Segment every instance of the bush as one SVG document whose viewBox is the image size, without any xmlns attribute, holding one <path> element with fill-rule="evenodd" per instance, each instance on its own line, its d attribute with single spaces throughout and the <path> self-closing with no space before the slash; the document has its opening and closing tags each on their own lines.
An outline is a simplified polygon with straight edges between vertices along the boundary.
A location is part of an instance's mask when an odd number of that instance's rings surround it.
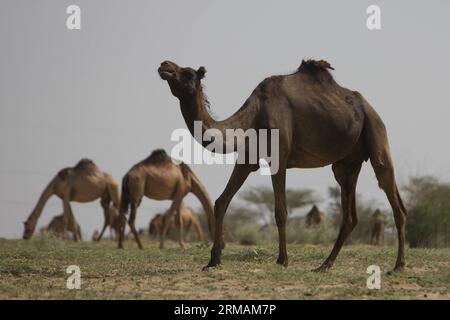
<svg viewBox="0 0 450 320">
<path fill-rule="evenodd" d="M 450 184 L 442 183 L 438 179 L 431 177 L 417 177 L 411 179 L 409 184 L 405 188 L 407 195 L 407 204 L 409 211 L 406 226 L 406 237 L 411 247 L 445 247 L 450 245 L 449 233 L 450 209 Z"/>
<path fill-rule="evenodd" d="M 239 243 L 243 245 L 255 245 L 260 244 L 262 240 L 262 236 L 259 230 L 253 225 L 248 224 L 244 224 L 237 227 L 236 232 L 235 230 L 235 235 Z"/>
</svg>

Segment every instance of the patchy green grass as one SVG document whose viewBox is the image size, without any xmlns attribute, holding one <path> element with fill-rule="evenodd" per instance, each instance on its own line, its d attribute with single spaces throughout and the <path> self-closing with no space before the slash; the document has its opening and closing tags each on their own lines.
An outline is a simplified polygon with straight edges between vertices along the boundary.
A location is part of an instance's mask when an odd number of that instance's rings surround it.
<svg viewBox="0 0 450 320">
<path fill-rule="evenodd" d="M 390 273 L 395 260 L 396 247 L 348 246 L 343 248 L 333 269 L 325 273 L 316 273 L 309 271 L 319 265 L 328 254 L 332 246 L 306 245 L 288 245 L 290 264 L 288 268 L 276 265 L 277 245 L 245 246 L 228 243 L 222 258 L 222 266 L 202 272 L 201 268 L 209 260 L 209 245 L 190 243 L 184 251 L 174 242 L 168 242 L 166 250 L 160 250 L 156 241 L 144 240 L 144 250 L 139 250 L 134 242 L 127 241 L 125 250 L 118 250 L 115 243 L 111 241 L 77 243 L 39 236 L 30 241 L 14 240 L 0 240 L 0 299 L 7 299 L 299 299 L 450 299 L 450 249 L 408 249 L 406 258 L 408 265 L 404 273 Z M 366 286 L 366 268 L 373 263 L 379 265 L 382 271 L 381 290 L 368 290 Z M 81 290 L 68 290 L 66 286 L 66 268 L 70 265 L 78 265 L 81 269 Z"/>
</svg>

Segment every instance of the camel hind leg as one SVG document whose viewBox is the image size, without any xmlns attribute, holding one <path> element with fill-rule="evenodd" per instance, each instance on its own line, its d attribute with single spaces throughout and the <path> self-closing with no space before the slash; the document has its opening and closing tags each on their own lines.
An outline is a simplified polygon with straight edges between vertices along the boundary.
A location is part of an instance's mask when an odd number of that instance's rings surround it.
<svg viewBox="0 0 450 320">
<path fill-rule="evenodd" d="M 405 238 L 405 228 L 407 212 L 400 195 L 398 189 L 395 178 L 393 165 L 388 148 L 377 154 L 380 156 L 373 159 L 371 157 L 371 162 L 375 172 L 380 187 L 385 193 L 392 208 L 398 235 L 398 251 L 397 258 L 394 270 L 399 271 L 403 270 L 405 266 L 404 250 Z M 378 238 L 376 242 L 380 242 Z"/>
<path fill-rule="evenodd" d="M 386 129 L 382 121 L 369 105 L 365 104 L 366 115 L 365 132 L 365 140 L 371 163 L 378 181 L 379 186 L 385 193 L 392 208 L 398 235 L 398 254 L 394 270 L 401 271 L 405 266 L 404 250 L 405 236 L 405 228 L 407 211 L 400 196 L 396 182 L 394 171 L 394 166 L 391 155 Z"/>
</svg>

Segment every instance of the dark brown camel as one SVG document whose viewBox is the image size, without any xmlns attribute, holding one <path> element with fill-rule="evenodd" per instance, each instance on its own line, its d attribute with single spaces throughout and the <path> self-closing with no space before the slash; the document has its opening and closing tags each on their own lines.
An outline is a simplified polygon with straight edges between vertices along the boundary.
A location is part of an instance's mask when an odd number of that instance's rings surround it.
<svg viewBox="0 0 450 320">
<path fill-rule="evenodd" d="M 179 213 L 180 206 L 183 199 L 188 193 L 192 193 L 198 198 L 202 205 L 207 216 L 211 238 L 214 239 L 214 219 L 212 203 L 206 189 L 190 168 L 184 163 L 176 164 L 164 150 L 159 149 L 152 152 L 150 156 L 133 166 L 124 177 L 122 183 L 121 208 L 120 214 L 124 220 L 129 207 L 131 208 L 128 223 L 139 247 L 142 249 L 142 245 L 135 227 L 135 223 L 136 211 L 144 196 L 151 199 L 160 200 L 172 200 L 172 204 L 167 214 L 169 218 L 164 221 L 170 221 L 171 217 L 177 217 L 181 226 L 183 227 L 183 222 Z M 161 234 L 160 247 L 163 248 L 164 244 L 165 236 L 169 227 L 169 223 L 165 223 Z M 123 247 L 122 241 L 124 237 L 124 232 L 125 226 L 123 223 L 119 237 L 119 248 Z M 179 243 L 183 248 L 183 228 L 181 227 L 179 234 Z"/>
<path fill-rule="evenodd" d="M 196 70 L 188 67 L 183 68 L 170 61 L 163 62 L 158 69 L 160 77 L 167 82 L 173 95 L 179 99 L 181 112 L 192 135 L 194 136 L 194 121 L 202 121 L 202 131 L 209 129 L 222 133 L 224 150 L 231 152 L 226 146 L 233 143 L 227 140 L 226 129 L 279 129 L 279 170 L 271 176 L 275 199 L 275 215 L 279 236 L 279 255 L 276 263 L 288 266 L 288 259 L 286 245 L 286 227 L 287 213 L 285 199 L 286 168 L 315 168 L 331 165 L 336 179 L 340 186 L 343 217 L 339 233 L 331 253 L 316 271 L 328 270 L 333 264 L 343 244 L 357 223 L 355 200 L 356 183 L 363 162 L 369 159 L 375 172 L 380 188 L 384 190 L 392 207 L 398 232 L 398 254 L 394 270 L 402 270 L 405 265 L 404 252 L 406 211 L 397 187 L 387 134 L 384 123 L 375 111 L 360 93 L 341 87 L 334 79 L 327 69 L 333 69 L 328 62 L 310 60 L 302 62 L 297 71 L 288 75 L 270 77 L 261 82 L 239 110 L 226 120 L 217 121 L 210 115 L 206 99 L 203 92 L 201 81 L 205 77 L 206 70 L 203 66 Z M 215 203 L 216 236 L 209 263 L 205 268 L 220 264 L 221 250 L 220 241 L 222 234 L 223 219 L 229 203 L 251 172 L 259 169 L 257 164 L 236 164 L 227 186 Z M 211 142 L 202 138 L 200 142 L 205 148 Z"/>
<path fill-rule="evenodd" d="M 378 209 L 373 213 L 370 223 L 371 234 L 371 238 L 370 243 L 376 245 L 380 245 L 382 242 L 384 238 L 384 219 L 385 217 L 383 213 Z"/>
<path fill-rule="evenodd" d="M 203 242 L 203 233 L 201 225 L 199 220 L 191 208 L 187 206 L 182 203 L 180 207 L 180 211 L 182 222 L 184 228 L 183 232 L 184 236 L 185 243 L 187 236 L 192 226 L 194 228 L 197 234 L 198 241 Z M 164 220 L 167 215 L 168 211 L 164 214 L 156 214 L 150 222 L 149 227 L 149 235 L 153 235 L 160 236 L 163 229 Z M 171 229 L 176 228 L 178 231 L 180 228 L 179 220 L 172 216 L 167 232 L 168 234 Z"/>
<path fill-rule="evenodd" d="M 325 218 L 325 214 L 319 210 L 317 206 L 315 204 L 305 217 L 305 225 L 308 227 L 315 225 L 318 225 L 324 222 Z"/>
</svg>

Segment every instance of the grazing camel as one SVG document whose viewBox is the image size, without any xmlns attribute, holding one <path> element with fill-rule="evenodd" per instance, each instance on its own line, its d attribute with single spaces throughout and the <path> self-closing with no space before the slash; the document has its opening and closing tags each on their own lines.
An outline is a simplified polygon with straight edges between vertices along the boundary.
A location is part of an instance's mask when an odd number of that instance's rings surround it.
<svg viewBox="0 0 450 320">
<path fill-rule="evenodd" d="M 76 236 L 81 240 L 82 238 L 81 233 L 81 229 L 78 223 L 75 221 L 76 228 L 74 230 L 71 225 L 65 226 L 64 219 L 64 214 L 59 214 L 61 215 L 54 216 L 50 222 L 47 226 L 41 229 L 41 233 L 51 233 L 65 240 L 68 239 L 68 232 L 72 233 L 74 240 Z"/>
<path fill-rule="evenodd" d="M 184 228 L 183 232 L 184 236 L 184 240 L 186 243 L 186 239 L 191 227 L 194 227 L 198 237 L 198 241 L 203 242 L 203 232 L 198 218 L 190 207 L 186 206 L 182 203 L 180 207 L 180 211 L 182 222 Z M 164 222 L 164 220 L 168 212 L 168 211 L 164 214 L 156 214 L 154 218 L 150 221 L 149 228 L 149 235 L 153 235 L 160 236 Z M 172 216 L 171 222 L 168 222 L 169 226 L 166 233 L 169 233 L 172 228 L 177 228 L 179 231 L 180 227 L 179 221 L 176 217 Z"/>
<path fill-rule="evenodd" d="M 75 219 L 70 204 L 71 201 L 86 203 L 101 198 L 101 205 L 103 209 L 105 219 L 104 230 L 108 222 L 110 202 L 112 201 L 118 211 L 120 201 L 118 185 L 111 175 L 100 170 L 91 159 L 82 159 L 73 167 L 69 167 L 61 170 L 50 182 L 44 190 L 31 214 L 24 223 L 24 227 L 23 239 L 29 239 L 34 232 L 38 220 L 48 199 L 53 195 L 57 196 L 63 201 L 64 215 L 64 222 L 71 230 L 75 229 Z M 76 234 L 75 241 L 79 240 Z"/>
<path fill-rule="evenodd" d="M 120 225 L 119 212 L 114 206 L 110 206 L 107 218 L 105 221 L 103 228 L 100 233 L 99 233 L 95 239 L 95 241 L 100 241 L 107 227 L 109 226 L 111 235 L 111 238 L 114 239 L 119 235 L 120 229 Z"/>
<path fill-rule="evenodd" d="M 319 210 L 317 206 L 315 204 L 305 217 L 305 224 L 308 228 L 309 227 L 313 225 L 318 225 L 324 222 L 325 220 L 325 214 Z"/>
<path fill-rule="evenodd" d="M 334 69 L 325 61 L 308 60 L 302 62 L 299 68 L 292 74 L 269 77 L 260 83 L 245 102 L 242 107 L 226 120 L 218 121 L 211 116 L 201 82 L 207 70 L 202 66 L 197 70 L 181 67 L 170 61 L 163 62 L 158 69 L 160 77 L 167 82 L 172 93 L 179 101 L 182 115 L 191 134 L 205 147 L 211 144 L 210 139 L 202 139 L 194 130 L 196 121 L 201 121 L 202 134 L 209 129 L 221 134 L 222 149 L 214 149 L 218 153 L 236 152 L 236 135 L 226 134 L 227 129 L 240 129 L 245 132 L 249 129 L 278 129 L 278 170 L 271 175 L 275 199 L 275 216 L 279 237 L 279 252 L 277 263 L 288 266 L 288 258 L 286 244 L 286 224 L 287 216 L 285 192 L 286 168 L 315 168 L 331 165 L 336 179 L 341 188 L 341 197 L 343 217 L 338 237 L 330 254 L 316 271 L 324 271 L 332 267 L 343 244 L 357 223 L 355 200 L 355 191 L 357 179 L 363 162 L 370 159 L 380 187 L 386 194 L 394 213 L 398 236 L 398 254 L 394 270 L 402 270 L 405 265 L 404 253 L 406 210 L 399 193 L 396 183 L 392 158 L 384 123 L 376 112 L 360 93 L 341 87 L 334 79 L 328 69 Z M 226 187 L 215 203 L 216 235 L 209 263 L 205 268 L 216 266 L 220 263 L 222 249 L 220 245 L 224 215 L 231 200 L 252 171 L 258 170 L 259 164 L 237 163 Z M 247 143 L 245 159 L 249 156 Z M 270 143 L 265 146 L 269 151 Z"/>
<path fill-rule="evenodd" d="M 384 223 L 385 217 L 383 213 L 378 209 L 373 213 L 370 223 L 371 238 L 370 243 L 376 245 L 380 245 L 384 239 Z"/>
<path fill-rule="evenodd" d="M 207 216 L 210 233 L 212 240 L 214 237 L 214 219 L 212 203 L 206 189 L 189 167 L 185 163 L 176 164 L 164 150 L 159 149 L 152 152 L 147 158 L 133 166 L 124 177 L 122 183 L 121 207 L 120 214 L 124 216 L 127 212 L 129 207 L 131 208 L 128 223 L 139 247 L 142 249 L 142 245 L 135 227 L 136 211 L 144 196 L 157 200 L 172 200 L 172 204 L 166 215 L 167 217 L 164 222 L 160 236 L 160 248 L 164 248 L 164 242 L 167 231 L 170 225 L 168 222 L 175 216 L 180 222 L 179 243 L 183 248 L 183 222 L 179 213 L 180 206 L 183 199 L 189 192 L 193 193 L 201 203 Z M 119 248 L 123 248 L 122 241 L 124 237 L 124 232 L 125 226 L 123 225 L 119 234 Z"/>
</svg>

